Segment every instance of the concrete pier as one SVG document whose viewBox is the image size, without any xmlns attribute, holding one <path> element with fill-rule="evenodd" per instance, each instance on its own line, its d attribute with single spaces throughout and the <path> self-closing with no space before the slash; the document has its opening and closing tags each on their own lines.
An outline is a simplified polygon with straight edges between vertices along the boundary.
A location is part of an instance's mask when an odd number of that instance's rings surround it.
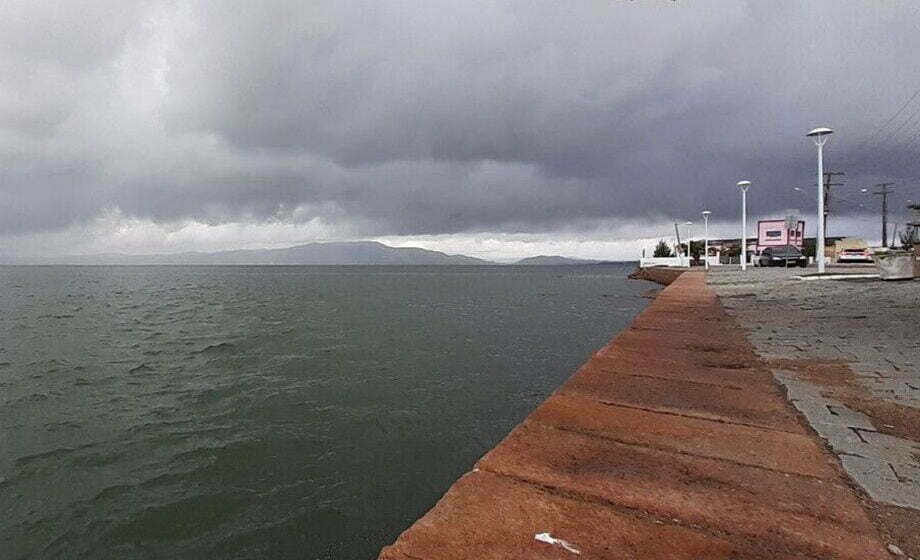
<svg viewBox="0 0 920 560">
<path fill-rule="evenodd" d="M 837 460 L 789 404 L 767 365 L 758 357 L 734 319 L 725 313 L 702 273 L 688 272 L 675 279 L 631 325 L 601 350 L 453 486 L 433 508 L 379 555 L 386 560 L 625 558 L 674 559 L 801 558 L 878 559 L 891 557 Z"/>
</svg>

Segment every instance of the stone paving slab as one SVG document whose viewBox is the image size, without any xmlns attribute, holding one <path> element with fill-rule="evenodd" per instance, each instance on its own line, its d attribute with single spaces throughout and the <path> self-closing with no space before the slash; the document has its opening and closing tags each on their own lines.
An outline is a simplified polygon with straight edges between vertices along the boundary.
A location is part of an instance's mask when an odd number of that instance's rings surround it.
<svg viewBox="0 0 920 560">
<path fill-rule="evenodd" d="M 644 557 L 648 552 L 655 551 L 654 557 L 678 560 L 718 559 L 766 557 L 749 548 L 745 549 L 725 539 L 695 531 L 671 522 L 633 514 L 596 502 L 549 491 L 543 488 L 493 473 L 480 471 L 467 474 L 456 483 L 435 507 L 412 529 L 403 534 L 395 546 L 382 552 L 381 559 L 400 558 L 393 553 L 401 553 L 411 558 L 451 560 L 458 559 L 499 560 L 518 558 L 554 560 L 572 558 L 620 559 Z M 572 550 L 539 541 L 535 537 L 544 533 L 566 542 Z"/>
<path fill-rule="evenodd" d="M 795 425 L 795 412 L 739 329 L 725 313 L 700 274 L 688 273 L 671 283 L 629 329 L 604 348 L 445 494 L 434 507 L 381 553 L 381 558 L 396 560 L 558 558 L 812 558 L 881 559 L 889 556 L 839 464 L 816 436 Z M 667 333 L 680 334 L 671 341 Z"/>
<path fill-rule="evenodd" d="M 649 349 L 634 343 L 628 344 L 616 347 L 617 352 L 632 352 L 640 356 L 646 356 L 656 361 L 665 367 L 680 369 L 690 366 L 719 369 L 744 370 L 750 368 L 754 358 L 747 357 L 743 358 L 736 355 L 726 356 L 716 356 L 701 349 L 688 349 L 668 348 L 667 352 L 660 352 L 650 353 Z M 605 358 L 610 350 L 606 348 L 598 352 L 598 357 Z"/>
<path fill-rule="evenodd" d="M 920 483 L 912 476 L 897 476 L 893 473 L 920 471 L 920 442 L 920 425 L 914 425 L 912 433 L 898 435 L 879 433 L 895 423 L 882 415 L 894 407 L 902 407 L 902 413 L 920 419 L 920 316 L 920 282 L 867 282 L 801 281 L 784 271 L 758 269 L 742 273 L 737 270 L 714 271 L 707 279 L 729 311 L 741 324 L 761 357 L 778 363 L 793 362 L 844 368 L 850 379 L 810 377 L 793 370 L 774 368 L 774 376 L 784 387 L 790 400 L 839 457 L 847 473 L 874 499 L 887 504 L 920 510 Z M 875 417 L 852 409 L 831 394 L 851 394 L 873 409 Z"/>
<path fill-rule="evenodd" d="M 821 478 L 834 478 L 837 472 L 821 448 L 810 436 L 724 422 L 703 418 L 608 404 L 591 398 L 572 395 L 553 395 L 532 413 L 531 419 L 572 431 L 606 437 L 616 441 L 704 457 L 714 458 L 786 473 Z"/>
<path fill-rule="evenodd" d="M 646 512 L 663 519 L 678 519 L 682 523 L 719 532 L 726 526 L 764 550 L 794 552 L 817 555 L 833 554 L 831 543 L 845 543 L 855 559 L 870 556 L 878 549 L 871 545 L 874 530 L 844 484 L 741 467 L 716 460 L 664 452 L 555 429 L 536 422 L 526 422 L 477 464 L 480 469 L 516 477 L 538 485 L 571 493 L 588 495 Z"/>
<path fill-rule="evenodd" d="M 699 319 L 691 315 L 679 317 L 662 311 L 655 311 L 645 315 L 640 315 L 631 326 L 637 330 L 648 330 L 692 334 L 700 327 Z M 732 329 L 738 329 L 737 324 L 727 319 L 709 319 L 706 325 L 707 332 L 714 334 L 730 334 Z M 662 320 L 665 316 L 669 319 Z"/>
<path fill-rule="evenodd" d="M 595 357 L 589 365 L 595 370 L 613 375 L 620 374 L 653 376 L 662 379 L 674 379 L 680 381 L 697 383 L 742 390 L 750 390 L 780 394 L 778 387 L 761 371 L 743 370 L 686 364 L 675 364 L 671 361 L 659 359 L 646 353 L 631 351 L 618 348 Z"/>
<path fill-rule="evenodd" d="M 920 483 L 920 469 L 915 465 L 892 465 L 896 475 L 899 480 L 908 480 L 916 483 Z"/>
<path fill-rule="evenodd" d="M 601 399 L 605 402 L 673 412 L 734 423 L 760 426 L 798 433 L 804 433 L 797 416 L 777 391 L 767 389 L 758 391 L 751 388 L 727 387 L 674 376 L 656 377 L 654 368 L 637 368 L 628 373 L 615 373 L 607 369 L 589 366 L 582 369 L 558 392 L 562 395 L 586 395 Z"/>
<path fill-rule="evenodd" d="M 849 455 L 841 455 L 841 462 L 847 473 L 863 487 L 871 498 L 877 501 L 903 507 L 912 507 L 920 498 L 920 492 L 917 484 L 911 484 L 911 480 L 899 477 L 896 469 L 900 466 L 871 458 Z M 913 468 L 908 465 L 900 465 L 902 470 Z"/>
</svg>

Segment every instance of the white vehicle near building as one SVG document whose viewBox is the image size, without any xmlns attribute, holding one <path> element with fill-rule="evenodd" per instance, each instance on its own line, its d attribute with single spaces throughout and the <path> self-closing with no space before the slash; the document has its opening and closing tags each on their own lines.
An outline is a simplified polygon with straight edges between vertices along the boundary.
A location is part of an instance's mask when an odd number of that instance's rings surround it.
<svg viewBox="0 0 920 560">
<path fill-rule="evenodd" d="M 873 253 L 864 240 L 852 237 L 848 237 L 837 241 L 835 245 L 836 262 L 840 263 L 870 263 L 874 262 Z"/>
</svg>

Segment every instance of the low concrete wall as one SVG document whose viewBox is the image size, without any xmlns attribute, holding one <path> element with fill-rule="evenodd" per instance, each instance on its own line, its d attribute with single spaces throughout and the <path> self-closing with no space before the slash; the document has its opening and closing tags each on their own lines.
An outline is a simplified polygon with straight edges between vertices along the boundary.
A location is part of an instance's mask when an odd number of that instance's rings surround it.
<svg viewBox="0 0 920 560">
<path fill-rule="evenodd" d="M 639 263 L 639 268 L 660 267 L 687 268 L 690 261 L 687 257 L 641 257 Z M 709 266 L 722 266 L 720 257 L 716 256 L 708 256 Z M 701 266 L 704 260 L 701 258 L 697 260 L 693 260 L 694 263 L 701 263 L 694 266 Z"/>
<path fill-rule="evenodd" d="M 689 260 L 687 257 L 642 257 L 639 262 L 639 268 L 656 267 L 674 267 L 687 268 Z"/>
</svg>

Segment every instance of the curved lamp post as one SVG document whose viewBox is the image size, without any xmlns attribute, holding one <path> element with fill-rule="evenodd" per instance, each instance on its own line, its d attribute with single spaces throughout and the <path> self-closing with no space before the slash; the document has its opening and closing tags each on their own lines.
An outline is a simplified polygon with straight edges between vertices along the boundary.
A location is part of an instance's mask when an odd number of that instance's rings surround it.
<svg viewBox="0 0 920 560">
<path fill-rule="evenodd" d="M 746 250 L 746 192 L 751 185 L 750 181 L 745 180 L 737 182 L 737 186 L 741 189 L 742 195 L 742 218 L 741 241 L 741 264 L 742 272 L 746 270 L 747 259 Z"/>
<path fill-rule="evenodd" d="M 818 179 L 817 183 L 818 187 L 818 206 L 817 210 L 818 218 L 818 223 L 815 250 L 815 257 L 818 264 L 818 273 L 825 273 L 824 250 L 825 239 L 824 230 L 824 197 L 823 178 L 824 174 L 823 169 L 823 147 L 827 140 L 829 135 L 833 133 L 833 129 L 821 127 L 823 128 L 816 128 L 806 134 L 806 136 L 812 138 L 818 150 Z"/>
<path fill-rule="evenodd" d="M 705 210 L 701 212 L 704 219 L 704 262 L 705 270 L 709 271 L 708 250 L 708 221 L 711 211 Z"/>
</svg>

